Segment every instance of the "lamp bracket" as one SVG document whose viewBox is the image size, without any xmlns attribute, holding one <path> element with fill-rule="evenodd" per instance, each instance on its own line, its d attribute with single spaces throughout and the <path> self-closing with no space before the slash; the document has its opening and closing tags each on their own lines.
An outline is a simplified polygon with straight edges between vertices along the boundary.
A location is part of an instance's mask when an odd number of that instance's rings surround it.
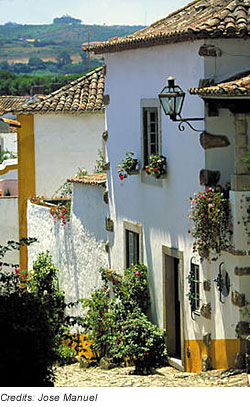
<svg viewBox="0 0 250 407">
<path fill-rule="evenodd" d="M 191 121 L 195 121 L 204 120 L 204 118 L 183 118 L 179 115 L 180 118 L 178 119 L 177 120 L 176 116 L 172 115 L 171 118 L 174 121 L 179 122 L 178 127 L 180 131 L 184 131 L 185 129 L 184 123 L 185 124 L 186 124 L 194 131 L 200 132 L 204 130 L 196 129 L 188 122 Z"/>
</svg>

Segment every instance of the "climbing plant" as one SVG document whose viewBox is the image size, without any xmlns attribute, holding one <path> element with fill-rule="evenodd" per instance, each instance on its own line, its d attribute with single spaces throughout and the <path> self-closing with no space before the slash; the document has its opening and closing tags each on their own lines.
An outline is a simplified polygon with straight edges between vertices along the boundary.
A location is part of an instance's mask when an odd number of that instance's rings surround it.
<svg viewBox="0 0 250 407">
<path fill-rule="evenodd" d="M 219 187 L 214 188 L 210 187 L 204 192 L 195 193 L 191 198 L 190 196 L 191 206 L 189 218 L 194 224 L 192 231 L 192 235 L 194 239 L 193 247 L 193 251 L 199 253 L 202 262 L 204 259 L 211 260 L 216 260 L 220 255 L 223 250 L 226 250 L 231 247 L 231 232 L 229 226 L 230 212 L 229 207 L 229 203 L 226 191 Z"/>
</svg>

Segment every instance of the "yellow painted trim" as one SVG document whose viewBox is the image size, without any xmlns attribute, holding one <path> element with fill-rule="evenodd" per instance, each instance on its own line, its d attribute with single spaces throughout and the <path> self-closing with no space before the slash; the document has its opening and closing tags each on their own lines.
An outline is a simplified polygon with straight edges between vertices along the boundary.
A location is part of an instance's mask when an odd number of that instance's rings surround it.
<svg viewBox="0 0 250 407">
<path fill-rule="evenodd" d="M 9 172 L 9 171 L 18 169 L 18 164 L 14 164 L 10 165 L 7 165 L 4 169 L 0 170 L 0 175 L 3 175 Z"/>
<path fill-rule="evenodd" d="M 236 353 L 240 352 L 240 339 L 218 339 L 216 340 L 212 340 L 211 347 L 211 353 L 212 363 L 214 367 L 214 369 L 224 369 L 233 368 L 233 355 Z"/>
<path fill-rule="evenodd" d="M 185 340 L 185 370 L 188 372 L 198 372 L 202 370 L 202 356 L 205 355 L 209 356 L 211 359 L 211 364 L 213 369 L 226 369 L 233 368 L 233 354 L 240 352 L 240 339 L 217 339 L 211 341 L 211 345 L 208 347 L 204 344 L 202 340 Z M 191 355 L 188 358 L 188 352 Z"/>
<path fill-rule="evenodd" d="M 27 200 L 34 196 L 35 196 L 35 157 L 34 134 L 34 116 L 30 114 L 27 115 L 21 114 L 16 117 L 21 124 L 21 128 L 18 128 L 18 183 L 19 199 L 18 203 L 19 221 L 19 239 L 27 238 Z M 20 252 L 20 266 L 22 270 L 26 270 L 28 265 L 28 251 L 26 246 L 22 246 Z"/>
</svg>

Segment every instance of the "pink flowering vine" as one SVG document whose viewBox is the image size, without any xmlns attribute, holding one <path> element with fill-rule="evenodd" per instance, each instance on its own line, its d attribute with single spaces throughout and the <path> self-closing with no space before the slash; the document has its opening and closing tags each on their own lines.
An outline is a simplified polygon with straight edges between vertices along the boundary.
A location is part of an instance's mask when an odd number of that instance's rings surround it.
<svg viewBox="0 0 250 407">
<path fill-rule="evenodd" d="M 55 206 L 50 209 L 50 214 L 53 218 L 54 224 L 57 220 L 61 220 L 60 221 L 63 226 L 67 224 L 66 223 L 70 221 L 71 203 L 69 200 L 65 205 L 59 204 Z"/>
<path fill-rule="evenodd" d="M 189 219 L 194 222 L 194 226 L 190 232 L 194 238 L 193 251 L 199 253 L 201 260 L 205 259 L 210 260 L 216 260 L 223 250 L 227 250 L 231 245 L 230 237 L 232 232 L 230 229 L 230 224 L 229 220 L 230 218 L 229 203 L 224 191 L 219 187 L 214 188 L 210 187 L 206 189 L 205 193 L 196 193 L 190 198 L 191 204 Z"/>
</svg>

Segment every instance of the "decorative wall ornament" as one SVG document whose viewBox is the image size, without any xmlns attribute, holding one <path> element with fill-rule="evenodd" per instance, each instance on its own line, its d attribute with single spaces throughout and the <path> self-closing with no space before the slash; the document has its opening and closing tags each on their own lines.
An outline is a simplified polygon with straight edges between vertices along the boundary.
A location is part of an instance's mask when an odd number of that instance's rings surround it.
<svg viewBox="0 0 250 407">
<path fill-rule="evenodd" d="M 110 232 L 113 232 L 114 230 L 114 223 L 112 219 L 108 217 L 106 217 L 106 230 Z"/>
<path fill-rule="evenodd" d="M 235 275 L 239 276 L 243 276 L 250 275 L 250 267 L 240 267 L 236 266 L 234 271 Z"/>
<path fill-rule="evenodd" d="M 107 204 L 109 203 L 108 193 L 108 189 L 107 191 L 106 189 L 103 195 L 104 202 Z"/>
<path fill-rule="evenodd" d="M 231 144 L 230 143 L 226 135 L 213 135 L 209 133 L 205 132 L 202 132 L 200 135 L 200 143 L 203 148 L 206 149 L 217 148 L 226 147 Z"/>
<path fill-rule="evenodd" d="M 211 289 L 211 281 L 209 280 L 204 280 L 203 283 L 203 288 L 204 290 L 209 292 Z"/>
<path fill-rule="evenodd" d="M 202 185 L 209 186 L 213 186 L 217 184 L 220 178 L 220 171 L 215 171 L 204 169 L 203 168 L 200 172 L 200 184 Z"/>
<path fill-rule="evenodd" d="M 105 130 L 102 135 L 103 140 L 106 141 L 107 141 L 108 137 L 108 132 L 109 131 Z"/>
<path fill-rule="evenodd" d="M 104 171 L 108 171 L 110 168 L 110 164 L 111 163 L 107 162 L 103 164 L 103 169 Z"/>
<path fill-rule="evenodd" d="M 207 319 L 211 319 L 211 303 L 206 303 L 208 304 L 203 304 L 201 308 L 200 313 L 203 317 Z"/>
<path fill-rule="evenodd" d="M 233 291 L 231 295 L 231 300 L 233 305 L 240 307 L 242 307 L 246 305 L 245 296 L 245 294 L 242 294 L 236 291 Z"/>
<path fill-rule="evenodd" d="M 220 298 L 220 302 L 223 303 L 222 296 L 225 297 L 229 295 L 230 289 L 230 280 L 229 275 L 225 269 L 221 269 L 224 264 L 224 262 L 221 262 L 219 266 L 219 272 L 217 278 L 213 280 L 216 283 L 218 291 L 219 291 Z"/>
</svg>

